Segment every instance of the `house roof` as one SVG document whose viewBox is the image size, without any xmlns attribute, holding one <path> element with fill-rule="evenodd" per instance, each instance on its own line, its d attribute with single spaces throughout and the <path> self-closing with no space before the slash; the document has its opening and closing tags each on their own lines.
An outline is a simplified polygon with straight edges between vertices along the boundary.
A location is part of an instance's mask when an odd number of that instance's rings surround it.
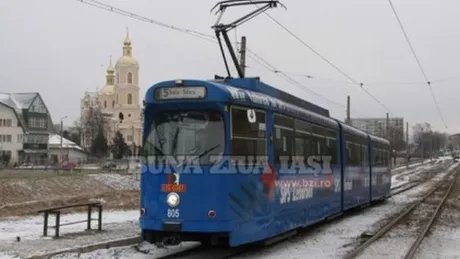
<svg viewBox="0 0 460 259">
<path fill-rule="evenodd" d="M 28 131 L 27 123 L 26 125 L 23 111 L 28 110 L 34 101 L 37 97 L 43 100 L 38 92 L 32 92 L 30 93 L 0 93 L 0 102 L 10 108 L 15 112 L 18 119 L 24 131 Z M 51 118 L 48 110 L 45 104 L 45 108 L 48 114 L 49 125 L 52 124 Z M 50 127 L 46 130 L 48 131 Z"/>
<path fill-rule="evenodd" d="M 65 138 L 62 138 L 62 147 L 66 149 L 75 149 L 83 151 L 84 149 L 73 142 Z M 60 147 L 61 136 L 57 134 L 51 134 L 49 137 L 49 141 L 48 143 L 51 148 L 54 147 Z"/>
<path fill-rule="evenodd" d="M 20 93 L 16 94 L 8 93 L 0 93 L 0 103 L 12 109 L 15 113 L 20 123 L 20 124 L 24 131 L 26 127 L 22 110 L 28 108 L 31 104 L 37 95 L 39 93 Z"/>
</svg>

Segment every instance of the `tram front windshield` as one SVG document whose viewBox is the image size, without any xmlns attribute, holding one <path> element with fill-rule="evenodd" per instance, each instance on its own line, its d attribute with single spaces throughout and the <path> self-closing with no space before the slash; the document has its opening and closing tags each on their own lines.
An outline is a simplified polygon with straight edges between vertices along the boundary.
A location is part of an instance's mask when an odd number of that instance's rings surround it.
<svg viewBox="0 0 460 259">
<path fill-rule="evenodd" d="M 145 140 L 144 149 L 147 156 L 155 157 L 157 159 L 170 156 L 179 163 L 184 162 L 193 162 L 190 160 L 198 160 L 192 163 L 206 164 L 214 162 L 217 158 L 223 154 L 225 143 L 225 135 L 224 122 L 221 114 L 215 111 L 175 111 L 173 112 L 159 112 L 154 115 L 154 120 L 149 134 Z"/>
</svg>

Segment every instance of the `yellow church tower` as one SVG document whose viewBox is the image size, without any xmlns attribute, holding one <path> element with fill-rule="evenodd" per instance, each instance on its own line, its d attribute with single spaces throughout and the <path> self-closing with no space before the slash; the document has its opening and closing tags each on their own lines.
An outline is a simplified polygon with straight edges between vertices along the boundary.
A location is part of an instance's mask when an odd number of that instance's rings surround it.
<svg viewBox="0 0 460 259">
<path fill-rule="evenodd" d="M 99 101 L 104 114 L 110 115 L 110 126 L 106 135 L 110 144 L 114 136 L 116 131 L 120 131 L 128 145 L 132 147 L 133 143 L 137 147 L 141 145 L 142 140 L 141 131 L 142 133 L 141 109 L 139 99 L 139 62 L 132 56 L 132 51 L 131 41 L 128 30 L 123 44 L 122 51 L 122 55 L 117 61 L 114 68 L 111 59 L 107 69 L 106 84 L 99 92 Z"/>
</svg>

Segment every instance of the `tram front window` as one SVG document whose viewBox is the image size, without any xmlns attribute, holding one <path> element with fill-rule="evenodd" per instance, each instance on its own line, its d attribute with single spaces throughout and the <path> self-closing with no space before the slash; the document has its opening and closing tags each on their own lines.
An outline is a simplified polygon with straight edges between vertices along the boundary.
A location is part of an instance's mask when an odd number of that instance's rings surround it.
<svg viewBox="0 0 460 259">
<path fill-rule="evenodd" d="M 147 156 L 161 157 L 172 156 L 179 164 L 185 159 L 196 159 L 201 164 L 207 164 L 216 160 L 211 158 L 223 154 L 225 143 L 225 135 L 224 122 L 220 113 L 213 111 L 176 111 L 174 112 L 160 112 L 154 115 L 155 118 L 149 134 L 145 140 L 144 149 Z"/>
</svg>

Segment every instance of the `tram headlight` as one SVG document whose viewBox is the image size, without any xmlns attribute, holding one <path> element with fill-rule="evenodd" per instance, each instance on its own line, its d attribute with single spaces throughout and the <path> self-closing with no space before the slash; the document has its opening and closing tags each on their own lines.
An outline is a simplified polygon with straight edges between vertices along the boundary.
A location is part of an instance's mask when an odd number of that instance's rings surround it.
<svg viewBox="0 0 460 259">
<path fill-rule="evenodd" d="M 178 206 L 180 202 L 180 198 L 178 194 L 176 193 L 169 193 L 166 198 L 166 202 L 170 207 L 174 207 Z"/>
</svg>

